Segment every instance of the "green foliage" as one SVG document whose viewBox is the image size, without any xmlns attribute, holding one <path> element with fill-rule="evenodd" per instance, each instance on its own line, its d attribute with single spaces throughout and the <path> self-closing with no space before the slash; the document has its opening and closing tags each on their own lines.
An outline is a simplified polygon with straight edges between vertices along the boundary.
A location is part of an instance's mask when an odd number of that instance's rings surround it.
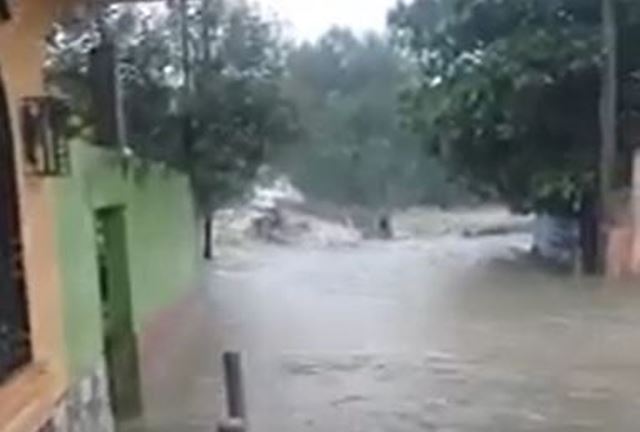
<svg viewBox="0 0 640 432">
<path fill-rule="evenodd" d="M 178 7 L 117 6 L 106 9 L 102 17 L 106 33 L 112 38 L 118 47 L 125 100 L 127 144 L 141 157 L 165 162 L 190 174 L 201 211 L 208 212 L 242 193 L 272 150 L 294 137 L 298 126 L 292 106 L 283 98 L 280 86 L 284 63 L 285 45 L 281 39 L 278 23 L 266 19 L 252 6 L 242 1 L 212 0 L 189 0 L 184 16 Z M 90 124 L 91 106 L 99 102 L 90 99 L 88 69 L 88 53 L 100 39 L 92 22 L 80 20 L 58 27 L 50 39 L 49 81 L 56 91 L 68 96 L 77 112 Z"/>
<path fill-rule="evenodd" d="M 415 0 L 410 3 L 400 3 L 389 17 L 396 43 L 420 65 L 422 81 L 404 95 L 406 114 L 431 150 L 441 155 L 454 170 L 480 191 L 501 197 L 517 209 L 550 211 L 556 213 L 574 213 L 584 195 L 594 191 L 599 153 L 599 113 L 601 46 L 601 0 Z M 638 67 L 639 7 L 633 2 L 621 1 L 622 79 Z"/>
<path fill-rule="evenodd" d="M 398 113 L 398 94 L 413 76 L 411 65 L 400 57 L 382 37 L 373 34 L 360 38 L 345 29 L 332 29 L 315 43 L 303 45 L 291 52 L 285 84 L 286 94 L 296 105 L 304 131 L 296 145 L 279 154 L 279 165 L 292 176 L 293 182 L 311 197 L 341 204 L 355 204 L 375 208 L 394 207 L 426 202 L 445 203 L 454 188 L 449 185 L 440 166 L 424 152 L 417 138 L 402 127 Z"/>
</svg>

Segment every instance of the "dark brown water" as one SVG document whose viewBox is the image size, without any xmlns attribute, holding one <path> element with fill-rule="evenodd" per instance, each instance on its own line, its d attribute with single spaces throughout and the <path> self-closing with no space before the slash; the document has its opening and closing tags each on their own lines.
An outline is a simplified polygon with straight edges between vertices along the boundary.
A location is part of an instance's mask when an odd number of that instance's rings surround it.
<svg viewBox="0 0 640 432">
<path fill-rule="evenodd" d="M 487 270 L 486 262 L 523 240 L 517 236 L 471 240 L 445 238 L 432 240 L 366 244 L 350 249 L 320 249 L 257 247 L 223 263 L 210 271 L 205 301 L 208 323 L 205 329 L 186 336 L 194 341 L 166 379 L 155 382 L 157 398 L 150 408 L 151 431 L 210 431 L 222 408 L 218 357 L 224 348 L 244 351 L 246 358 L 249 404 L 253 431 L 398 432 L 637 431 L 640 425 L 640 283 L 605 286 L 597 280 L 539 275 L 534 272 L 506 273 Z"/>
</svg>

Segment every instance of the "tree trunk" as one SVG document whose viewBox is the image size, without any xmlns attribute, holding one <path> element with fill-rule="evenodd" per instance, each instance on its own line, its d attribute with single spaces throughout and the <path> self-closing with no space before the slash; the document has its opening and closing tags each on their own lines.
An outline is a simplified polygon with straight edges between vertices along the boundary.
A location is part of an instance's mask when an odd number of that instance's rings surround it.
<svg viewBox="0 0 640 432">
<path fill-rule="evenodd" d="M 598 222 L 599 228 L 597 250 L 599 270 L 606 272 L 606 252 L 608 245 L 608 226 L 612 218 L 612 195 L 615 185 L 615 173 L 617 146 L 617 122 L 618 88 L 617 78 L 618 74 L 617 7 L 617 0 L 602 0 L 602 23 L 603 51 L 605 58 L 603 66 L 600 110 L 601 144 L 599 175 L 599 201 Z"/>
<path fill-rule="evenodd" d="M 593 193 L 585 195 L 581 203 L 579 219 L 579 243 L 580 249 L 582 270 L 585 274 L 592 275 L 598 274 L 601 269 L 602 253 L 600 250 L 600 230 L 598 201 Z"/>
<path fill-rule="evenodd" d="M 206 260 L 213 260 L 213 247 L 212 226 L 213 220 L 211 216 L 206 216 L 204 222 L 204 230 L 203 255 Z"/>
</svg>

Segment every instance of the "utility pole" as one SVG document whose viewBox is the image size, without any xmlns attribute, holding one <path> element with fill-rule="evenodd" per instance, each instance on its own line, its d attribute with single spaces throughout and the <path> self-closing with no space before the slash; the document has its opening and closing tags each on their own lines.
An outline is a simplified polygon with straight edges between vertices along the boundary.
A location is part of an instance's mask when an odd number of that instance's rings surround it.
<svg viewBox="0 0 640 432">
<path fill-rule="evenodd" d="M 600 268 L 606 271 L 606 253 L 608 245 L 608 233 L 613 217 L 612 211 L 613 203 L 613 195 L 615 184 L 615 173 L 617 146 L 617 120 L 618 90 L 617 79 L 618 71 L 617 56 L 618 46 L 616 0 L 602 0 L 602 29 L 604 61 L 603 66 L 600 114 L 601 128 L 601 145 L 599 175 L 599 193 L 600 203 L 599 240 L 598 251 Z"/>
<path fill-rule="evenodd" d="M 126 121 L 124 107 L 124 97 L 121 77 L 119 71 L 118 47 L 107 21 L 108 4 L 106 0 L 94 2 L 92 10 L 95 24 L 95 28 L 99 41 L 97 46 L 91 50 L 89 57 L 90 61 L 89 72 L 91 79 L 91 88 L 94 105 L 95 114 L 97 121 L 96 128 L 98 144 L 109 147 L 117 146 L 125 154 L 128 150 L 126 139 Z"/>
<path fill-rule="evenodd" d="M 188 166 L 191 162 L 191 154 L 193 146 L 193 138 L 192 127 L 193 129 L 190 101 L 192 94 L 192 74 L 191 59 L 189 39 L 189 21 L 188 0 L 181 0 L 179 5 L 181 28 L 181 57 L 183 77 L 184 80 L 182 90 L 182 113 L 183 119 L 182 130 L 185 161 Z"/>
<path fill-rule="evenodd" d="M 180 0 L 179 7 L 181 26 L 181 41 L 183 82 L 182 93 L 182 128 L 183 148 L 185 160 L 185 166 L 188 172 L 193 172 L 194 156 L 193 152 L 194 146 L 194 119 L 191 104 L 191 100 L 194 93 L 195 82 L 194 77 L 192 63 L 195 59 L 196 53 L 192 54 L 190 45 L 189 6 L 189 0 Z M 204 213 L 203 236 L 203 255 L 205 259 L 210 260 L 213 258 L 213 238 L 212 234 L 213 222 L 211 215 L 208 213 Z M 203 15 L 207 12 L 208 3 L 204 3 Z M 203 16 L 205 22 L 207 17 Z"/>
</svg>

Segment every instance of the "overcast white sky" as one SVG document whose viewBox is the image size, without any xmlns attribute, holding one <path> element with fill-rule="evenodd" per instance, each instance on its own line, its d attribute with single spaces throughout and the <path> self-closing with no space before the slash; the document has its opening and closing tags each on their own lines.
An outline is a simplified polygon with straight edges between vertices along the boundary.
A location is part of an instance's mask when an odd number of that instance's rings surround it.
<svg viewBox="0 0 640 432">
<path fill-rule="evenodd" d="M 387 10 L 396 4 L 397 0 L 258 0 L 266 9 L 274 12 L 291 26 L 291 32 L 296 39 L 313 40 L 323 33 L 333 25 L 348 26 L 359 32 L 370 30 L 383 30 L 385 27 Z"/>
</svg>

